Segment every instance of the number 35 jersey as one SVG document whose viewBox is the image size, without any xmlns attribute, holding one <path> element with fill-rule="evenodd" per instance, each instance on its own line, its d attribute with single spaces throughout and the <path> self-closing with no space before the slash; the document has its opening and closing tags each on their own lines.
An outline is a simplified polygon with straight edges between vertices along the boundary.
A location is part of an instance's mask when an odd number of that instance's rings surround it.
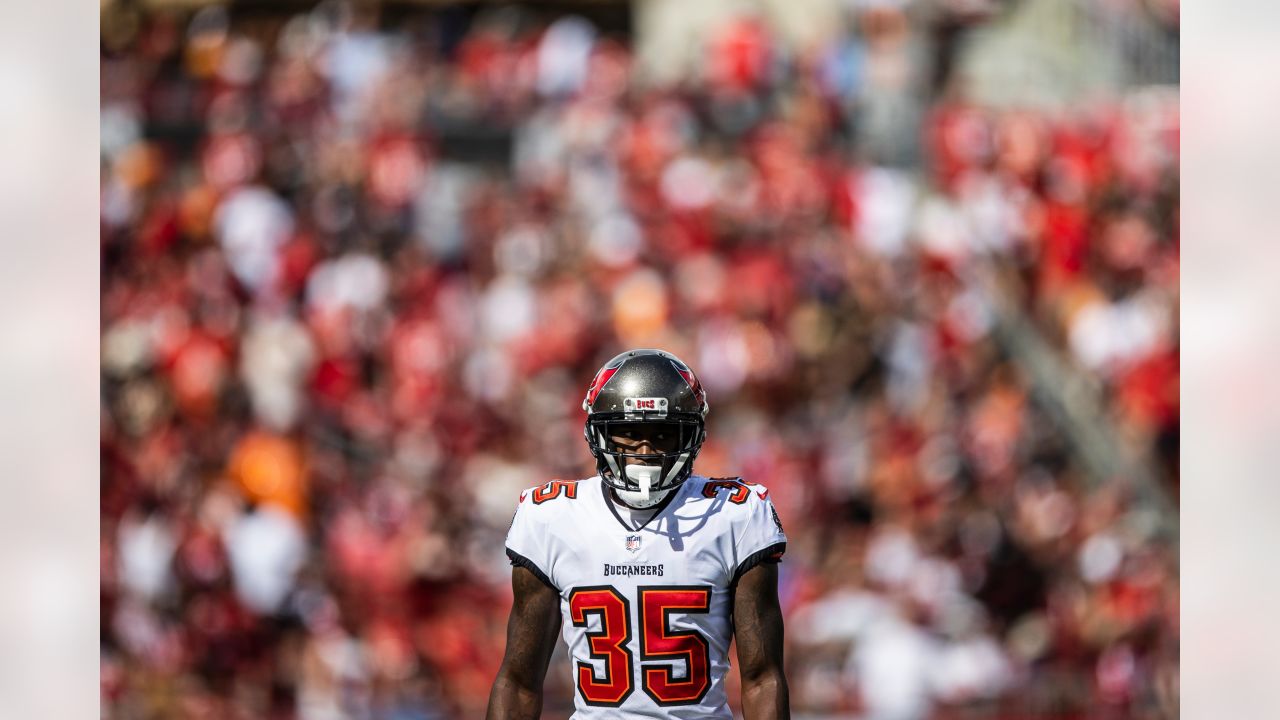
<svg viewBox="0 0 1280 720">
<path fill-rule="evenodd" d="M 637 530 L 619 515 L 600 480 L 554 481 L 522 492 L 505 545 L 512 564 L 524 566 L 561 595 L 562 632 L 575 671 L 575 720 L 603 718 L 731 718 L 725 687 L 731 633 L 732 596 L 738 577 L 759 563 L 779 561 L 786 547 L 786 537 L 765 487 L 733 479 L 710 479 L 694 475 L 681 485 L 668 503 Z"/>
</svg>

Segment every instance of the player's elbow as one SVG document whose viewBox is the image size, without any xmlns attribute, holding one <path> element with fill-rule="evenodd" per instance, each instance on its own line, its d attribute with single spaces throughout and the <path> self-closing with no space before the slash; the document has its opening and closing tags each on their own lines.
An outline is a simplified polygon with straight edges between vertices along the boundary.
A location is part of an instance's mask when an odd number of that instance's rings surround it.
<svg viewBox="0 0 1280 720">
<path fill-rule="evenodd" d="M 769 667 L 748 675 L 744 674 L 742 678 L 742 704 L 745 716 L 749 720 L 775 720 L 789 717 L 789 694 L 785 676 L 780 668 Z"/>
<path fill-rule="evenodd" d="M 781 667 L 771 664 L 765 664 L 751 668 L 743 668 L 741 674 L 741 683 L 744 693 L 749 689 L 772 690 L 779 689 L 785 691 L 786 687 L 786 679 Z"/>
<path fill-rule="evenodd" d="M 535 697 L 540 697 L 542 692 L 542 679 L 532 672 L 519 669 L 505 664 L 500 668 L 494 683 L 493 690 L 495 694 L 501 691 L 518 695 L 526 698 Z"/>
<path fill-rule="evenodd" d="M 542 704 L 542 690 L 540 682 L 534 684 L 529 677 L 523 677 L 516 673 L 512 673 L 505 667 L 500 669 L 492 687 L 485 720 L 507 720 L 528 718 L 533 719 L 539 716 Z"/>
</svg>

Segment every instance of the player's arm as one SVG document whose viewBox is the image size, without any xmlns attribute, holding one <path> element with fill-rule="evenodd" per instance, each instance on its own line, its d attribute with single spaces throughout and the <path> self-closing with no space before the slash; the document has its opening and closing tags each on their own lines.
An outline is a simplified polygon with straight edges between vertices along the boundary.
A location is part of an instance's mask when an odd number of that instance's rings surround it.
<svg viewBox="0 0 1280 720">
<path fill-rule="evenodd" d="M 543 683 L 560 625 L 559 594 L 525 567 L 515 566 L 512 573 L 514 600 L 508 623 L 506 647 L 502 663 L 492 688 L 486 716 L 486 720 L 518 720 L 538 718 L 541 714 L 543 695 Z"/>
<path fill-rule="evenodd" d="M 734 598 L 733 619 L 741 677 L 743 714 L 746 720 L 779 720 L 790 718 L 788 690 L 783 668 L 783 621 L 777 593 L 778 572 L 776 563 L 764 562 L 743 573 L 738 582 Z"/>
</svg>

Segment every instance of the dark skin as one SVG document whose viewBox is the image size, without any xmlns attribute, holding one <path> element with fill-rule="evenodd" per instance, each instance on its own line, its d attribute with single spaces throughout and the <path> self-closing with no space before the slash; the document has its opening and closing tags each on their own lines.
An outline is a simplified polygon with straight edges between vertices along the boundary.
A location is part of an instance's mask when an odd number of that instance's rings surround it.
<svg viewBox="0 0 1280 720">
<path fill-rule="evenodd" d="M 783 621 L 777 594 L 778 568 L 776 563 L 765 562 L 742 574 L 735 592 L 733 621 L 742 687 L 742 706 L 746 720 L 783 720 L 789 718 L 789 692 L 783 669 Z"/>
<path fill-rule="evenodd" d="M 486 715 L 487 720 L 538 718 L 541 713 L 545 675 L 561 624 L 558 592 L 539 580 L 528 568 L 516 566 L 511 573 L 514 599 L 508 623 L 506 648 L 502 663 L 492 688 Z"/>
<path fill-rule="evenodd" d="M 514 567 L 512 574 L 514 600 L 508 626 L 506 651 L 489 699 L 486 720 L 522 720 L 538 718 L 541 714 L 545 676 L 561 625 L 558 592 L 541 581 L 525 567 Z M 742 708 L 746 720 L 785 720 L 790 718 L 788 689 L 783 669 L 783 621 L 777 594 L 778 575 L 777 564 L 765 562 L 742 574 L 735 588 L 733 604 L 733 629 L 736 639 L 742 690 Z M 645 438 L 643 432 L 630 432 L 612 438 L 628 452 L 653 452 L 655 447 L 665 444 L 665 438 Z"/>
</svg>

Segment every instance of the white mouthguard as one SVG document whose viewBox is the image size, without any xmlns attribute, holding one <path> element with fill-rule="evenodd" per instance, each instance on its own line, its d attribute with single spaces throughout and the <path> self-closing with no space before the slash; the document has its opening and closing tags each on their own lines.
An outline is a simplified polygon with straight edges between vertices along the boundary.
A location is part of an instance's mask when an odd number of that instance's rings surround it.
<svg viewBox="0 0 1280 720">
<path fill-rule="evenodd" d="M 625 471 L 628 478 L 636 482 L 640 486 L 640 491 L 616 490 L 620 498 L 629 506 L 641 509 L 655 505 L 662 501 L 671 490 L 653 491 L 652 488 L 659 478 L 662 468 L 658 466 L 634 465 L 626 465 Z"/>
</svg>

